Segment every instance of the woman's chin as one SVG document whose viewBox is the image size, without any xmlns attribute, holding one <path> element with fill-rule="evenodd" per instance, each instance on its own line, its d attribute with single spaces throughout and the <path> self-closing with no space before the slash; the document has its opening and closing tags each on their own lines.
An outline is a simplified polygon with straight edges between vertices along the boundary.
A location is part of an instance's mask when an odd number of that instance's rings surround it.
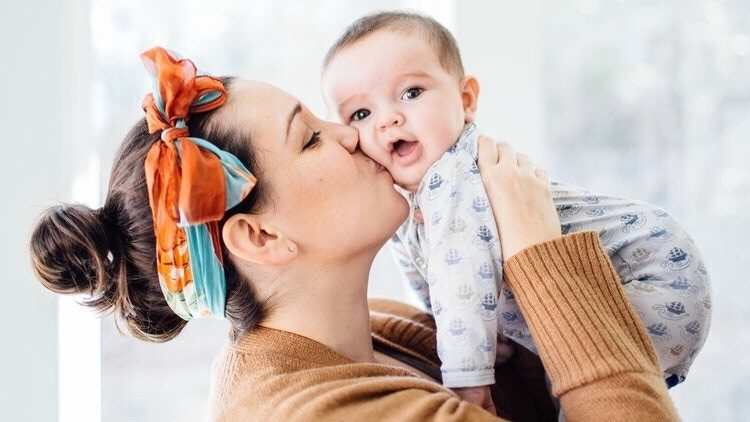
<svg viewBox="0 0 750 422">
<path fill-rule="evenodd" d="M 409 215 L 409 205 L 405 197 L 393 188 L 392 197 L 388 199 L 388 204 L 380 203 L 378 210 L 378 221 L 373 223 L 375 227 L 383 227 L 379 232 L 378 241 L 378 247 L 382 247 L 395 233 L 398 228 L 402 225 Z"/>
<path fill-rule="evenodd" d="M 407 199 L 400 193 L 394 189 L 394 191 L 397 196 L 397 211 L 395 214 L 395 218 L 397 222 L 396 228 L 400 227 L 406 219 L 408 217 L 410 208 Z"/>
</svg>

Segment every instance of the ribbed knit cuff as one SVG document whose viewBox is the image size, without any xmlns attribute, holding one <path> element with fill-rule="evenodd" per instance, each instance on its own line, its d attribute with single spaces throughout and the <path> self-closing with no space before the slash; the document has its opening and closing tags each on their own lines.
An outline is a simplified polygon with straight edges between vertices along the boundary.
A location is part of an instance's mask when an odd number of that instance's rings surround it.
<svg viewBox="0 0 750 422">
<path fill-rule="evenodd" d="M 557 397 L 571 389 L 590 382 L 627 371 L 633 371 L 659 374 L 659 368 L 655 353 L 642 325 L 625 296 L 616 273 L 601 246 L 596 232 L 583 232 L 569 235 L 527 248 L 510 258 L 504 265 L 504 278 L 514 293 L 530 329 L 545 366 L 552 380 L 553 392 Z"/>
</svg>

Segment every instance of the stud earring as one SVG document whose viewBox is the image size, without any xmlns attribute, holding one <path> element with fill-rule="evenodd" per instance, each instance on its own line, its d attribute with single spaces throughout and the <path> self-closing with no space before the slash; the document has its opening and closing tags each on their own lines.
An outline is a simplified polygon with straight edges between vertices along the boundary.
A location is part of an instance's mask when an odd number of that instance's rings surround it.
<svg viewBox="0 0 750 422">
<path fill-rule="evenodd" d="M 292 246 L 288 246 L 288 251 L 290 252 L 294 252 L 295 250 L 296 249 Z"/>
</svg>

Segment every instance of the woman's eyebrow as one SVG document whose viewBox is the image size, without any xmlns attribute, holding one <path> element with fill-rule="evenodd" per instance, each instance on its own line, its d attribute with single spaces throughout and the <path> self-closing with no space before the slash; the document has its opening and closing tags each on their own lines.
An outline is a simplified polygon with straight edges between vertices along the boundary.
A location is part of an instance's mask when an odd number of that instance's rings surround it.
<svg viewBox="0 0 750 422">
<path fill-rule="evenodd" d="M 298 113 L 301 112 L 301 103 L 297 102 L 295 106 L 290 113 L 288 117 L 288 125 L 286 131 L 286 136 L 285 145 L 287 143 L 290 128 L 293 120 Z"/>
</svg>

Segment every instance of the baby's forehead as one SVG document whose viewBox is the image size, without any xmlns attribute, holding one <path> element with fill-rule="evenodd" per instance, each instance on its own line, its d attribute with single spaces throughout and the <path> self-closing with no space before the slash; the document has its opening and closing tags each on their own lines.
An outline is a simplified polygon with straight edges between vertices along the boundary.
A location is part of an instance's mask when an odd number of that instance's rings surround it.
<svg viewBox="0 0 750 422">
<path fill-rule="evenodd" d="M 440 48 L 431 38 L 427 33 L 419 29 L 391 28 L 380 28 L 341 48 L 332 55 L 329 60 L 329 64 L 334 61 L 339 56 L 353 50 L 371 50 L 379 46 L 383 46 L 391 50 L 408 50 L 423 55 L 427 54 L 436 59 L 440 60 L 441 53 Z"/>
<path fill-rule="evenodd" d="M 400 46 L 405 45 L 412 50 L 430 54 L 437 59 L 444 70 L 461 80 L 465 76 L 460 53 L 455 38 L 445 26 L 431 17 L 418 13 L 403 11 L 383 11 L 364 16 L 351 23 L 331 46 L 325 56 L 322 68 L 324 74 L 328 69 L 330 64 L 345 51 L 353 49 L 360 50 L 370 48 L 378 44 L 372 42 L 373 38 L 387 44 L 384 40 L 389 40 L 392 48 L 396 49 Z"/>
<path fill-rule="evenodd" d="M 361 38 L 365 39 L 371 36 L 382 35 L 386 35 L 393 38 L 404 40 L 412 40 L 419 41 L 430 46 L 434 49 L 436 54 L 438 53 L 438 46 L 433 41 L 428 32 L 417 27 L 406 27 L 402 28 L 396 27 L 385 27 L 374 31 Z"/>
<path fill-rule="evenodd" d="M 326 88 L 337 87 L 353 82 L 363 88 L 370 84 L 390 80 L 399 76 L 414 76 L 421 73 L 426 74 L 442 72 L 451 73 L 440 60 L 439 52 L 435 46 L 431 44 L 425 35 L 404 33 L 404 31 L 379 30 L 372 34 L 343 47 L 332 56 L 323 71 L 322 79 Z M 359 82 L 365 82 L 363 87 Z"/>
</svg>

